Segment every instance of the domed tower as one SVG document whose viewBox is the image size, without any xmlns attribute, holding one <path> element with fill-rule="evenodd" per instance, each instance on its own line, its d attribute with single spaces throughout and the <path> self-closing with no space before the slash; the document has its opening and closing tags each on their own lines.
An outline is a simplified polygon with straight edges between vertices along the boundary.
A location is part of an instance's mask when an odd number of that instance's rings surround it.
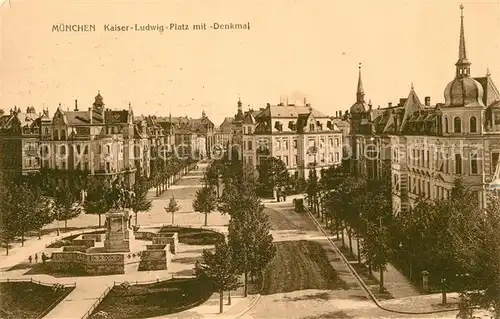
<svg viewBox="0 0 500 319">
<path fill-rule="evenodd" d="M 367 108 L 366 105 L 364 98 L 365 95 L 362 82 L 361 69 L 361 63 L 359 63 L 359 65 L 358 70 L 359 68 L 358 80 L 356 96 L 356 103 L 353 104 L 350 109 L 350 113 L 353 114 L 365 112 Z"/>
<path fill-rule="evenodd" d="M 100 95 L 100 91 L 98 91 L 98 93 L 95 97 L 95 102 L 93 103 L 93 107 L 94 111 L 100 112 L 101 114 L 104 109 L 105 105 L 103 101 L 103 97 Z"/>
<path fill-rule="evenodd" d="M 463 12 L 464 6 L 460 5 L 461 13 L 461 25 L 460 29 L 459 52 L 458 60 L 455 65 L 456 67 L 456 74 L 454 79 L 446 86 L 444 94 L 445 100 L 445 106 L 452 107 L 484 107 L 483 100 L 483 88 L 481 84 L 470 76 L 470 66 L 471 64 L 467 58 L 464 31 L 464 19 Z"/>
</svg>

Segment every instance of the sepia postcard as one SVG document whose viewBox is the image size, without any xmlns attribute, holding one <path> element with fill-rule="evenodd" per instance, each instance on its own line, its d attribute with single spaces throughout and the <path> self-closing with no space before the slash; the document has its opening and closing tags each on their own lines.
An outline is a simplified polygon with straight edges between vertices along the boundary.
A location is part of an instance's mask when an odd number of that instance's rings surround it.
<svg viewBox="0 0 500 319">
<path fill-rule="evenodd" d="M 61 319 L 258 318 L 500 318 L 500 1 L 396 0 L 0 0 L 0 319 L 36 318 Z"/>
</svg>

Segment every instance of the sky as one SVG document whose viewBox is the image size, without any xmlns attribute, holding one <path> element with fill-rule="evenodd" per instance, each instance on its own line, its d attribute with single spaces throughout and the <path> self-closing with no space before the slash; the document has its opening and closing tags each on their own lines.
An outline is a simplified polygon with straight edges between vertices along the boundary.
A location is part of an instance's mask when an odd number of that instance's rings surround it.
<svg viewBox="0 0 500 319">
<path fill-rule="evenodd" d="M 137 2 L 129 0 L 59 0 L 25 1 L 12 0 L 0 8 L 0 108 L 35 106 L 37 112 L 47 106 L 52 115 L 60 103 L 64 109 L 73 109 L 76 98 L 80 109 L 90 108 L 99 89 L 107 108 L 118 109 L 127 108 L 130 101 L 136 115 L 181 116 L 200 117 L 203 109 L 216 125 L 235 113 L 238 100 L 255 109 L 279 102 L 280 96 L 289 95 L 289 102 L 305 96 L 314 108 L 331 115 L 340 110 L 346 111 L 355 101 L 358 69 L 361 62 L 366 101 L 371 100 L 374 107 L 386 105 L 408 95 L 412 83 L 422 102 L 429 95 L 432 103 L 443 102 L 444 88 L 454 77 L 457 58 L 460 21 L 460 1 L 358 0 L 275 0 L 271 1 L 215 0 L 148 0 Z M 500 0 L 463 2 L 467 52 L 473 76 L 485 76 L 487 67 L 500 88 Z M 194 24 L 205 23 L 209 26 L 215 23 L 250 23 L 250 30 L 167 30 L 163 32 L 104 32 L 104 24 L 134 25 L 139 24 Z M 95 24 L 96 32 L 52 32 L 52 26 L 60 24 Z"/>
</svg>

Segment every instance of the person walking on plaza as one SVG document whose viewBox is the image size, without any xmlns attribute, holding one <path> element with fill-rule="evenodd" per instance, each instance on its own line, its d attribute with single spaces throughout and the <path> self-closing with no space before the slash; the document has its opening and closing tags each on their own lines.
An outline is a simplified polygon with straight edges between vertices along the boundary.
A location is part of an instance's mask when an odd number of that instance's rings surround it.
<svg viewBox="0 0 500 319">
<path fill-rule="evenodd" d="M 44 265 L 45 263 L 45 262 L 47 259 L 47 255 L 43 252 L 41 256 L 42 262 Z"/>
<path fill-rule="evenodd" d="M 34 257 L 35 261 L 36 264 L 38 261 L 38 256 L 36 252 L 34 256 L 36 257 Z"/>
<path fill-rule="evenodd" d="M 29 256 L 28 260 L 29 258 L 29 263 L 32 263 L 32 257 L 30 254 Z"/>
</svg>

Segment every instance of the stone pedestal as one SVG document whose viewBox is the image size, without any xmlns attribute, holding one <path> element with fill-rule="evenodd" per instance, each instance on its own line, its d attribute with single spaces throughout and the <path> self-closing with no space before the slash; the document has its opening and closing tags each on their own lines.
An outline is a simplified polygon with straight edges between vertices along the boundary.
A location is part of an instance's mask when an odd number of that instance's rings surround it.
<svg viewBox="0 0 500 319">
<path fill-rule="evenodd" d="M 132 230 L 128 228 L 129 211 L 125 210 L 114 209 L 109 211 L 106 215 L 106 235 L 104 243 L 104 247 L 106 252 L 130 252 L 130 244 L 129 240 L 133 235 Z"/>
</svg>

